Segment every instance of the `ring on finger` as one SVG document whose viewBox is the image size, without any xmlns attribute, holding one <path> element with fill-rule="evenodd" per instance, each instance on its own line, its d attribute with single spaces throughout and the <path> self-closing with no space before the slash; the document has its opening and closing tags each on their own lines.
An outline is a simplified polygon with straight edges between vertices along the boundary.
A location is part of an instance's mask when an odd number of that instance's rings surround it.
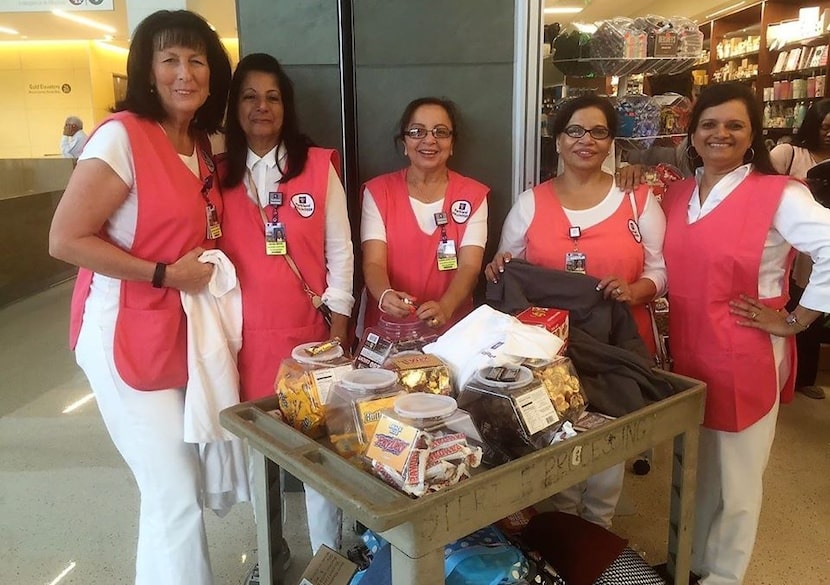
<svg viewBox="0 0 830 585">
<path fill-rule="evenodd" d="M 753 320 L 755 320 L 757 316 L 757 313 L 754 311 L 753 310 L 750 314 L 750 318 Z"/>
<path fill-rule="evenodd" d="M 618 296 L 622 294 L 622 291 L 620 287 L 616 287 L 614 291 L 617 296 L 618 294 Z"/>
<path fill-rule="evenodd" d="M 436 326 L 438 323 L 438 319 L 433 317 L 429 321 L 429 325 L 434 326 Z"/>
</svg>

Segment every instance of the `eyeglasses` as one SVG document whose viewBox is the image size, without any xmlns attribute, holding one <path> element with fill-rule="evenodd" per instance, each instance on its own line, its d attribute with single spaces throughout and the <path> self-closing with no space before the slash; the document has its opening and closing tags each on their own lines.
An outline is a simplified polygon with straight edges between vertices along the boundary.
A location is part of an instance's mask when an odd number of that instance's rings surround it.
<svg viewBox="0 0 830 585">
<path fill-rule="evenodd" d="M 564 128 L 564 133 L 568 136 L 575 139 L 582 138 L 587 132 L 594 140 L 602 140 L 608 138 L 610 135 L 610 131 L 607 127 L 601 126 L 594 127 L 589 130 L 579 125 L 571 125 Z"/>
<path fill-rule="evenodd" d="M 429 130 L 422 127 L 414 127 L 405 131 L 404 136 L 414 139 L 422 139 L 426 137 L 428 133 L 431 133 L 435 139 L 448 139 L 453 135 L 453 131 L 444 126 L 437 126 Z"/>
</svg>

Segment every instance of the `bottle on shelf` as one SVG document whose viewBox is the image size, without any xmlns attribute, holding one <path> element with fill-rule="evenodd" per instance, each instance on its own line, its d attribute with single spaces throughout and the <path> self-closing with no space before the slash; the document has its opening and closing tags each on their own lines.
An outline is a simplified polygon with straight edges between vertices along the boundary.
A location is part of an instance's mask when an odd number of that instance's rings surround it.
<svg viewBox="0 0 830 585">
<path fill-rule="evenodd" d="M 772 109 L 771 105 L 768 101 L 765 105 L 763 112 L 763 127 L 771 127 L 771 117 Z"/>
<path fill-rule="evenodd" d="M 799 102 L 796 107 L 795 112 L 795 116 L 793 126 L 793 130 L 796 131 L 799 129 L 803 122 L 806 115 L 807 109 L 805 102 Z"/>
</svg>

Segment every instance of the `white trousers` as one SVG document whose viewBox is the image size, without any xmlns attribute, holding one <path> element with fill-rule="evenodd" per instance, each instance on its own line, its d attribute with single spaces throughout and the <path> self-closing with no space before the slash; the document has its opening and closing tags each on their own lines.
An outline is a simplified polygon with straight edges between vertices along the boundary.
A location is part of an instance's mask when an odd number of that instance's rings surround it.
<svg viewBox="0 0 830 585">
<path fill-rule="evenodd" d="M 557 511 L 577 515 L 606 529 L 610 529 L 617 505 L 622 492 L 625 468 L 625 464 L 621 463 L 590 477 L 585 481 L 570 487 L 554 495 L 550 500 Z"/>
<path fill-rule="evenodd" d="M 305 501 L 312 554 L 316 554 L 323 544 L 335 551 L 339 551 L 341 543 L 342 511 L 310 486 L 305 483 Z"/>
<path fill-rule="evenodd" d="M 102 315 L 94 317 L 87 315 L 76 348 L 76 360 L 85 373 L 94 393 L 105 424 L 116 447 L 133 473 L 140 492 L 139 532 L 136 563 L 135 585 L 212 585 L 213 581 L 210 565 L 203 517 L 198 445 L 185 443 L 183 439 L 184 390 L 180 389 L 153 391 L 138 391 L 126 384 L 117 373 L 113 358 L 114 320 Z"/>
<path fill-rule="evenodd" d="M 763 474 L 767 464 L 775 433 L 779 405 L 777 400 L 770 412 L 751 426 L 739 432 L 718 431 L 701 427 L 700 432 L 695 515 L 695 528 L 692 557 L 692 571 L 701 576 L 700 585 L 741 585 L 746 573 L 754 546 L 763 497 Z"/>
</svg>

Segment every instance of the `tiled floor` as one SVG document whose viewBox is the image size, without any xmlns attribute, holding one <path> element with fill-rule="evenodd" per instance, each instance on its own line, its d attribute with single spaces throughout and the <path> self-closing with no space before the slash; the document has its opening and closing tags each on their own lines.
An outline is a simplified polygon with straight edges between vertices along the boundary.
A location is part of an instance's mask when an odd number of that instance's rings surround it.
<svg viewBox="0 0 830 585">
<path fill-rule="evenodd" d="M 57 585 L 56 578 L 65 573 L 60 585 L 131 584 L 136 534 L 137 492 L 130 474 L 110 442 L 93 401 L 89 401 L 64 414 L 66 408 L 89 394 L 89 388 L 66 347 L 68 285 L 63 285 L 0 310 L 0 492 L 0 585 Z M 794 403 L 782 409 L 766 482 L 765 504 L 759 536 L 746 585 L 819 585 L 830 581 L 830 400 L 814 401 L 798 395 Z M 669 455 L 667 445 L 656 452 L 653 471 L 646 477 L 627 475 L 623 515 L 615 521 L 616 529 L 647 555 L 648 561 L 659 563 L 665 559 Z M 240 505 L 222 520 L 208 513 L 208 535 L 217 585 L 238 585 L 251 563 L 255 540 L 251 507 Z M 295 555 L 286 584 L 294 585 L 310 557 L 305 530 L 305 515 L 300 494 L 290 494 L 287 503 L 291 512 L 286 534 Z M 830 371 L 823 371 L 822 382 L 830 385 Z"/>
</svg>

